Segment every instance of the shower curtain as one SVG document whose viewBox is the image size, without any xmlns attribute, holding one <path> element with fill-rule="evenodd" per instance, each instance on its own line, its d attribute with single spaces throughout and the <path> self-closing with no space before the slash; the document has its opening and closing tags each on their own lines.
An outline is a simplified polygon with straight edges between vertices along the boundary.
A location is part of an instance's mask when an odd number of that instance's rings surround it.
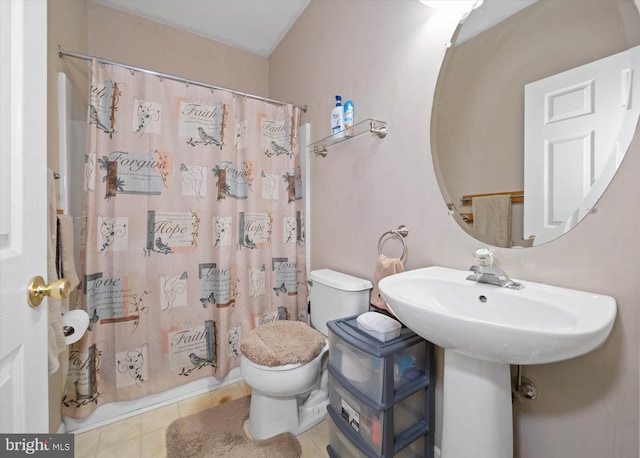
<svg viewBox="0 0 640 458">
<path fill-rule="evenodd" d="M 307 321 L 307 290 L 298 135 L 300 110 L 292 105 L 281 106 L 241 96 L 166 79 L 93 60 L 92 67 L 85 173 L 85 196 L 81 259 L 83 279 L 80 288 L 81 303 L 90 316 L 89 332 L 70 349 L 69 373 L 62 405 L 63 415 L 78 418 L 85 417 L 102 404 L 145 396 L 206 376 L 221 378 L 239 364 L 239 346 L 242 336 L 261 323 L 284 319 Z"/>
</svg>

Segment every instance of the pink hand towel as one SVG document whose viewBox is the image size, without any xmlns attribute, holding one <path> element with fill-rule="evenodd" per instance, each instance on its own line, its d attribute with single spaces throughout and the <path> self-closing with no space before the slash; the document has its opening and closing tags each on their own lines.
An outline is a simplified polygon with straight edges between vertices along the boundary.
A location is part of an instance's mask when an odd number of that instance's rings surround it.
<svg viewBox="0 0 640 458">
<path fill-rule="evenodd" d="M 384 310 L 390 313 L 392 313 L 388 308 L 386 303 L 379 293 L 378 286 L 378 282 L 383 278 L 387 276 L 402 272 L 404 272 L 404 266 L 402 262 L 399 258 L 389 258 L 382 254 L 380 254 L 378 259 L 374 276 L 373 289 L 371 295 L 371 305 Z"/>
</svg>

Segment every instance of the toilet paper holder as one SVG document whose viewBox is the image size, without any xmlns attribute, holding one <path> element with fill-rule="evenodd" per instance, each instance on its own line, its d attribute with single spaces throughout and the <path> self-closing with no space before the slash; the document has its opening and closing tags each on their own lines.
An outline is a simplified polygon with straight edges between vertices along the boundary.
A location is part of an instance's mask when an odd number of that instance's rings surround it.
<svg viewBox="0 0 640 458">
<path fill-rule="evenodd" d="M 70 325 L 67 325 L 63 326 L 63 335 L 66 337 L 68 337 L 74 334 L 75 332 L 75 327 L 74 327 Z"/>
<path fill-rule="evenodd" d="M 86 311 L 79 309 L 66 312 L 62 316 L 62 324 L 65 343 L 68 345 L 76 342 L 82 338 L 87 330 L 90 321 L 88 313 Z"/>
</svg>

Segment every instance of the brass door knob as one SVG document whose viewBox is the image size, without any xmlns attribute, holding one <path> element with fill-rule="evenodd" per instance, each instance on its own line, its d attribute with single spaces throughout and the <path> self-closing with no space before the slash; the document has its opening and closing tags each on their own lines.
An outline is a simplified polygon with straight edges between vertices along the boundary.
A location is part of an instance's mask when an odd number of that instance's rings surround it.
<svg viewBox="0 0 640 458">
<path fill-rule="evenodd" d="M 57 299 L 65 299 L 70 295 L 71 289 L 71 284 L 69 280 L 64 278 L 55 281 L 47 285 L 42 277 L 38 276 L 32 278 L 28 287 L 28 302 L 32 308 L 40 305 L 44 297 L 47 296 Z"/>
</svg>

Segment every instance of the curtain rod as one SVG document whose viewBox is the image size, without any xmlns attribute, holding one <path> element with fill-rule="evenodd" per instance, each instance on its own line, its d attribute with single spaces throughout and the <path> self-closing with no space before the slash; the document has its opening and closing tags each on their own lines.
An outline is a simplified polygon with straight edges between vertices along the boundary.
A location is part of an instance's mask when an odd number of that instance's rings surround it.
<svg viewBox="0 0 640 458">
<path fill-rule="evenodd" d="M 287 104 L 284 102 L 255 95 L 249 94 L 234 90 L 197 81 L 159 72 L 154 71 L 117 62 L 97 57 L 94 58 L 101 63 L 120 66 L 130 70 L 154 75 L 158 77 L 203 87 L 213 89 L 225 91 L 238 95 L 249 98 L 280 105 Z M 63 50 L 59 44 L 57 50 L 59 58 L 66 56 L 91 61 L 94 57 L 74 52 Z M 307 105 L 301 106 L 302 105 L 292 104 L 304 112 L 307 113 Z"/>
</svg>

